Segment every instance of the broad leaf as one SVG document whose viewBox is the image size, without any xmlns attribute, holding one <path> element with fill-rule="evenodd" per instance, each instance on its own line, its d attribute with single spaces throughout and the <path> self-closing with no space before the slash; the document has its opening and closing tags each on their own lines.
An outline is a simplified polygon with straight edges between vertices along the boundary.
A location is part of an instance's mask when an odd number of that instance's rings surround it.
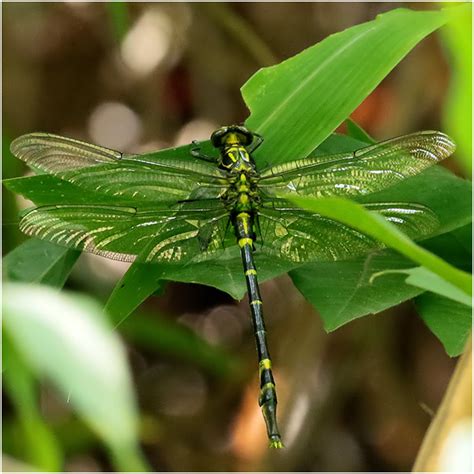
<svg viewBox="0 0 474 474">
<path fill-rule="evenodd" d="M 440 235 L 435 238 L 423 242 L 423 246 L 432 252 L 440 256 L 451 264 L 468 272 L 472 272 L 472 224 L 470 223 L 450 232 Z M 462 192 L 459 197 L 464 197 Z M 468 200 L 467 194 L 464 198 Z"/>
<path fill-rule="evenodd" d="M 265 137 L 265 142 L 256 153 L 257 160 L 264 160 L 266 156 L 272 156 L 272 163 L 284 162 L 307 156 L 316 147 L 354 110 L 420 40 L 444 24 L 448 19 L 448 14 L 443 11 L 413 11 L 405 9 L 397 9 L 378 16 L 375 20 L 352 27 L 331 36 L 278 65 L 262 69 L 252 76 L 242 88 L 242 94 L 251 114 L 245 123 L 249 128 L 256 131 Z"/>
<path fill-rule="evenodd" d="M 472 279 L 470 275 L 454 267 L 437 256 L 417 245 L 391 223 L 377 213 L 368 211 L 361 205 L 342 198 L 324 198 L 320 199 L 296 197 L 286 195 L 288 199 L 306 210 L 318 213 L 329 218 L 334 219 L 370 236 L 401 253 L 415 262 L 420 264 L 451 283 L 465 293 L 472 294 Z"/>
<path fill-rule="evenodd" d="M 472 329 L 472 308 L 462 304 L 432 293 L 427 293 L 415 298 L 415 304 L 419 314 L 431 331 L 439 338 L 448 354 L 453 357 L 461 354 L 463 351 Z"/>
<path fill-rule="evenodd" d="M 99 204 L 115 204 L 119 203 L 116 197 L 103 194 L 86 192 L 82 189 L 66 181 L 60 179 L 52 175 L 43 174 L 41 175 L 8 179 L 3 181 L 4 186 L 11 191 L 20 195 L 34 202 L 37 206 L 48 205 L 53 205 L 65 202 L 72 204 L 88 204 L 92 202 Z"/>
<path fill-rule="evenodd" d="M 446 21 L 447 16 L 442 12 L 414 12 L 407 10 L 397 10 L 381 16 L 372 22 L 356 26 L 329 38 L 278 66 L 258 72 L 242 89 L 252 111 L 248 126 L 258 130 L 262 120 L 267 120 L 267 116 L 279 117 L 265 136 L 266 141 L 257 155 L 261 166 L 278 161 L 277 152 L 281 152 L 284 160 L 292 160 L 305 155 L 323 140 L 376 85 L 417 42 Z M 180 268 L 164 266 L 136 269 L 134 264 L 114 293 L 108 304 L 118 321 L 125 316 L 167 279 L 204 283 L 220 288 L 236 297 L 241 297 L 245 291 L 238 249 L 233 249 L 213 264 L 213 269 L 207 264 L 191 263 Z M 49 192 L 39 180 L 35 183 L 8 182 L 9 186 L 41 203 L 54 203 L 56 192 L 73 202 L 79 202 L 87 194 L 90 203 L 102 202 L 108 198 L 93 191 L 78 195 L 76 187 L 64 186 L 59 190 L 59 183 L 51 181 L 51 189 L 56 188 L 54 192 Z M 317 150 L 315 154 L 354 150 L 365 144 L 347 137 L 332 136 Z M 282 264 L 259 255 L 257 250 L 256 260 L 259 267 L 259 276 L 263 281 L 296 267 L 290 264 Z M 185 160 L 189 155 L 190 146 L 150 153 L 146 155 L 152 160 L 167 156 Z M 297 107 L 297 117 L 280 114 L 280 109 L 275 103 L 295 108 L 294 98 L 300 101 L 304 94 L 308 95 L 310 82 L 312 92 L 304 107 Z M 446 218 L 440 217 L 443 227 L 457 228 L 456 216 L 464 218 L 463 208 L 458 212 L 452 212 L 452 203 L 447 203 Z M 343 76 L 342 70 L 350 72 L 347 83 L 335 87 L 335 83 Z M 306 67 L 311 71 L 303 87 L 300 75 Z M 209 142 L 203 142 L 201 146 L 204 153 L 211 154 Z M 422 200 L 438 214 L 439 209 L 431 205 L 430 198 Z M 404 195 L 399 201 L 410 201 L 410 195 Z M 298 151 L 297 147 L 306 149 L 305 153 Z M 369 69 L 372 74 L 361 74 Z M 313 98 L 318 102 L 314 107 Z M 293 128 L 298 121 L 298 129 Z M 313 74 L 315 68 L 320 72 Z"/>
<path fill-rule="evenodd" d="M 371 253 L 364 257 L 348 261 L 334 262 L 323 262 L 307 265 L 291 272 L 290 276 L 298 289 L 305 297 L 320 313 L 326 331 L 332 331 L 355 319 L 368 314 L 374 314 L 420 294 L 422 290 L 405 284 L 403 276 L 395 274 L 388 275 L 384 278 L 375 279 L 371 284 L 370 279 L 373 274 L 389 268 L 406 268 L 411 262 L 392 251 L 385 251 L 381 253 Z"/>
<path fill-rule="evenodd" d="M 423 290 L 406 283 L 404 275 L 393 273 L 372 280 L 372 276 L 377 273 L 389 269 L 404 269 L 413 265 L 409 260 L 391 249 L 380 252 L 375 252 L 354 260 L 337 262 L 322 262 L 306 265 L 290 272 L 290 276 L 296 286 L 321 314 L 326 331 L 332 331 L 353 320 L 366 315 L 378 313 L 386 309 L 419 295 Z M 465 270 L 470 269 L 466 266 L 470 261 L 469 254 L 460 250 L 465 244 L 470 242 L 470 233 L 466 232 L 472 227 L 469 225 L 464 228 L 426 240 L 421 244 L 426 248 L 439 250 L 439 255 L 448 261 L 459 266 L 463 262 Z M 460 240 L 462 234 L 465 238 Z"/>
<path fill-rule="evenodd" d="M 53 287 L 60 288 L 63 286 L 71 271 L 77 259 L 80 255 L 79 251 L 68 249 L 49 242 L 32 238 L 26 241 L 3 258 L 3 266 L 4 278 L 8 280 L 13 281 L 32 283 L 42 283 Z"/>
<path fill-rule="evenodd" d="M 446 169 L 440 166 L 435 166 L 416 176 L 386 190 L 368 195 L 356 200 L 361 203 L 366 203 L 386 201 L 412 202 L 427 205 L 436 215 L 440 224 L 435 233 L 439 235 L 464 226 L 472 221 L 472 209 L 471 198 L 472 186 L 470 182 L 459 178 Z"/>
</svg>

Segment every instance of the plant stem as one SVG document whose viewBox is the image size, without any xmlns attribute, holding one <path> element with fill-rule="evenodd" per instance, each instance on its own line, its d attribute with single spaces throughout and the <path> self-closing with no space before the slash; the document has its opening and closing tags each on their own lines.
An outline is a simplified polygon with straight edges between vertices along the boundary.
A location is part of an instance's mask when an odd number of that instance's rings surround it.
<svg viewBox="0 0 474 474">
<path fill-rule="evenodd" d="M 426 434 L 416 459 L 413 469 L 414 472 L 444 471 L 444 467 L 440 465 L 441 457 L 445 443 L 453 428 L 456 425 L 461 421 L 472 416 L 471 404 L 472 368 L 472 345 L 471 338 L 469 338 L 464 352 L 458 362 L 454 373 L 451 379 L 444 397 L 438 410 Z"/>
</svg>

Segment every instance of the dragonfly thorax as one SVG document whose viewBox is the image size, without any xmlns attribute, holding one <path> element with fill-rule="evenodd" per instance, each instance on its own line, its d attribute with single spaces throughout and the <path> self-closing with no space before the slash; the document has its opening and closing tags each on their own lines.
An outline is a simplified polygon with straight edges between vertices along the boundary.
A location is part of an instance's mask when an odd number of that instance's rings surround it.
<svg viewBox="0 0 474 474">
<path fill-rule="evenodd" d="M 254 172 L 255 168 L 253 160 L 247 151 L 246 148 L 240 145 L 232 145 L 228 146 L 225 146 L 221 151 L 218 163 L 219 168 L 228 171 L 233 174 L 238 174 L 245 172 L 250 174 Z"/>
</svg>

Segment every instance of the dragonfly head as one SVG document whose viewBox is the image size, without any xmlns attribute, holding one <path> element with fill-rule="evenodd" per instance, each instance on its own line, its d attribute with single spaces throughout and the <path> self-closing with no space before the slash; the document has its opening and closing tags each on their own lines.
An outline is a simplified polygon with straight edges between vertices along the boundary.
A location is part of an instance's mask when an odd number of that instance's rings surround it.
<svg viewBox="0 0 474 474">
<path fill-rule="evenodd" d="M 232 125 L 228 126 L 222 127 L 215 131 L 211 136 L 211 142 L 215 148 L 222 148 L 239 145 L 243 146 L 247 146 L 251 144 L 254 138 L 254 134 L 245 127 L 238 125 Z"/>
</svg>

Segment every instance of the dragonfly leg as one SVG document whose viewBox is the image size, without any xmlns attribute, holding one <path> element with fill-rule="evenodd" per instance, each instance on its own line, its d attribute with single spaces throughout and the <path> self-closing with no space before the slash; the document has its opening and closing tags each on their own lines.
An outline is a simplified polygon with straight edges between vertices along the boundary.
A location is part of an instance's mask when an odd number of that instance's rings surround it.
<svg viewBox="0 0 474 474">
<path fill-rule="evenodd" d="M 195 140 L 192 142 L 193 146 L 190 151 L 190 154 L 194 157 L 203 160 L 207 162 L 216 163 L 216 158 L 205 155 L 200 152 L 200 147 L 198 146 L 198 142 Z"/>
<path fill-rule="evenodd" d="M 263 142 L 264 140 L 262 136 L 256 133 L 253 133 L 254 137 L 255 137 L 251 145 L 249 146 L 247 150 L 249 154 L 250 154 L 256 150 Z"/>
</svg>

